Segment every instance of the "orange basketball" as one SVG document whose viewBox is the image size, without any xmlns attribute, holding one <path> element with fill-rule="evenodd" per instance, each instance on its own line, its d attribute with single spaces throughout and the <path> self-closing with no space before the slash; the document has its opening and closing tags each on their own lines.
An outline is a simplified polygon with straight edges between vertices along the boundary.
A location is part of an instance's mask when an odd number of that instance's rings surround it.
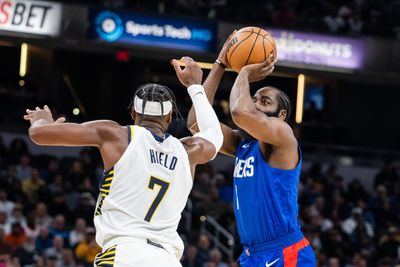
<svg viewBox="0 0 400 267">
<path fill-rule="evenodd" d="M 266 60 L 269 62 L 270 60 L 270 55 L 273 54 L 273 59 L 275 59 L 277 55 L 277 51 L 275 42 L 270 33 L 260 28 L 256 27 L 245 27 L 236 32 L 232 37 L 228 45 L 227 59 L 232 69 L 239 72 L 242 67 L 246 65 L 256 63 L 260 63 Z"/>
</svg>

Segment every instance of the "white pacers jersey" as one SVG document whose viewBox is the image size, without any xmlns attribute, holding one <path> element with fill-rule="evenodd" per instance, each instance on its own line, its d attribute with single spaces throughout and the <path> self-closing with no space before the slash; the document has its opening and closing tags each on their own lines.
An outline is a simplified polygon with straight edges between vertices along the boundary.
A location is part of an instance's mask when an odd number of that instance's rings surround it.
<svg viewBox="0 0 400 267">
<path fill-rule="evenodd" d="M 170 245 L 178 259 L 183 255 L 183 243 L 176 230 L 181 217 L 181 213 L 185 207 L 187 199 L 193 184 L 188 155 L 181 142 L 173 136 L 169 136 L 163 140 L 153 135 L 148 129 L 138 126 L 128 126 L 128 133 L 130 142 L 125 152 L 111 170 L 105 173 L 100 185 L 100 192 L 95 212 L 94 221 L 97 232 L 96 237 L 97 243 L 104 249 L 124 242 L 128 242 L 135 238 L 141 238 L 162 244 Z"/>
</svg>

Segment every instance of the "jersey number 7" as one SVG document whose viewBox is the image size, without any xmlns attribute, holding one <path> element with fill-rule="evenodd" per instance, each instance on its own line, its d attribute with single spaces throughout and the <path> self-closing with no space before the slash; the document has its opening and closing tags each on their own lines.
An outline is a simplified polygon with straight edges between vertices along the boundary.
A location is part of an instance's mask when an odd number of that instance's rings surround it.
<svg viewBox="0 0 400 267">
<path fill-rule="evenodd" d="M 149 182 L 148 188 L 152 190 L 154 190 L 155 185 L 159 185 L 160 186 L 160 190 L 155 198 L 152 203 L 147 212 L 144 220 L 148 222 L 150 222 L 154 214 L 161 202 L 169 187 L 169 182 L 160 179 L 153 176 L 151 176 Z"/>
</svg>

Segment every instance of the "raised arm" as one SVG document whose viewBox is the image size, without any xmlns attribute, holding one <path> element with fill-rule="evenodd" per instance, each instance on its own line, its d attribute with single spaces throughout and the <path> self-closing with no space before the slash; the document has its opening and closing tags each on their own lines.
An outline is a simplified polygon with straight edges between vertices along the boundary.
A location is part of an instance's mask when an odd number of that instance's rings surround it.
<svg viewBox="0 0 400 267">
<path fill-rule="evenodd" d="M 195 136 L 185 138 L 181 140 L 188 154 L 192 169 L 192 173 L 194 173 L 194 167 L 198 164 L 205 163 L 213 159 L 221 147 L 223 142 L 223 135 L 216 115 L 205 94 L 203 86 L 200 85 L 202 78 L 202 72 L 199 66 L 190 57 L 185 57 L 182 59 L 186 65 L 182 71 L 177 60 L 173 60 L 172 63 L 176 71 L 178 77 L 182 84 L 188 88 L 188 92 L 192 100 L 194 108 L 198 121 L 199 132 L 194 135 Z"/>
<path fill-rule="evenodd" d="M 209 74 L 203 84 L 204 89 L 207 97 L 211 105 L 213 105 L 214 100 L 216 92 L 220 83 L 222 77 L 225 71 L 225 67 L 230 67 L 226 58 L 226 53 L 228 48 L 228 44 L 233 33 L 232 33 L 225 43 L 219 54 L 218 59 L 214 64 Z M 240 140 L 239 133 L 238 131 L 234 130 L 222 123 L 220 123 L 224 138 L 223 144 L 219 152 L 232 157 L 235 157 L 236 152 L 236 148 Z M 192 106 L 188 115 L 187 120 L 187 127 L 193 135 L 199 131 L 195 111 L 193 106 Z"/>
<path fill-rule="evenodd" d="M 281 146 L 297 144 L 292 130 L 288 124 L 279 118 L 267 116 L 253 101 L 250 91 L 249 81 L 254 81 L 259 79 L 256 77 L 265 77 L 272 73 L 274 66 L 274 62 L 268 65 L 267 61 L 262 63 L 249 65 L 242 68 L 235 82 L 230 95 L 230 109 L 233 121 L 239 127 L 244 130 L 256 139 L 263 143 L 279 146 Z"/>
</svg>

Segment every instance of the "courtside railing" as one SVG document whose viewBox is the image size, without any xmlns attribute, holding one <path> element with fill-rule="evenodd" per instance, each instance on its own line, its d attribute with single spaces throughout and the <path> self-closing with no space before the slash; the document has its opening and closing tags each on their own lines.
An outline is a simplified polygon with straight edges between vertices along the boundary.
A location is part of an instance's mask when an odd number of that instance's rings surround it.
<svg viewBox="0 0 400 267">
<path fill-rule="evenodd" d="M 217 248 L 219 248 L 224 254 L 228 256 L 229 260 L 232 261 L 234 256 L 234 252 L 235 242 L 233 235 L 231 234 L 223 227 L 212 217 L 207 215 L 208 216 L 204 215 L 200 217 L 201 224 L 202 222 L 201 231 L 202 233 L 207 235 Z"/>
</svg>

